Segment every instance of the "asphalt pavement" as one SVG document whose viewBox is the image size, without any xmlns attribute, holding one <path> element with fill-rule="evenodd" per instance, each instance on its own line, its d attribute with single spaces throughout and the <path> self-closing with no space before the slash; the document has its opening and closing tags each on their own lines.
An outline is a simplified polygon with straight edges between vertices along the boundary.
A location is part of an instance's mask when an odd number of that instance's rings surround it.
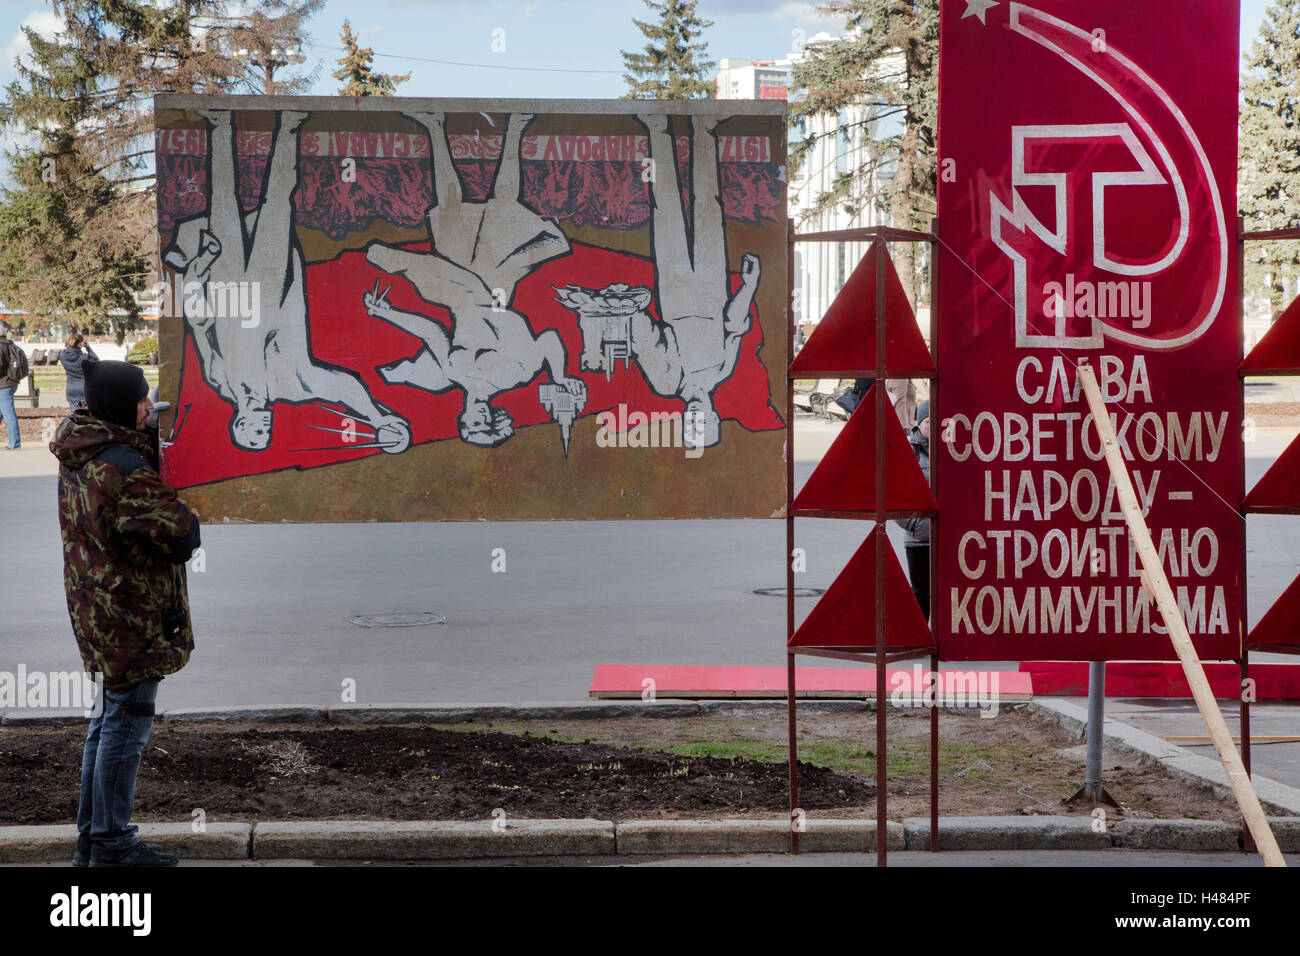
<svg viewBox="0 0 1300 956">
<path fill-rule="evenodd" d="M 197 647 L 189 667 L 165 681 L 159 696 L 162 709 L 248 705 L 331 706 L 345 701 L 345 690 L 355 686 L 356 702 L 559 702 L 585 699 L 595 665 L 606 663 L 783 665 L 784 600 L 754 592 L 784 586 L 784 522 L 777 520 L 274 525 L 204 526 L 205 570 L 189 575 Z M 67 621 L 56 510 L 56 462 L 43 446 L 0 455 L 0 608 L 0 670 L 69 670 L 81 667 Z M 1252 516 L 1248 523 L 1248 606 L 1252 624 L 1300 571 L 1300 517 Z M 796 544 L 807 551 L 807 571 L 796 579 L 800 587 L 827 588 L 868 530 L 863 522 L 809 519 L 798 522 Z M 796 425 L 795 483 L 804 481 L 841 427 L 801 416 Z M 1295 435 L 1295 429 L 1261 428 L 1247 449 L 1247 486 L 1256 481 Z M 350 622 L 355 616 L 431 610 L 448 618 L 445 624 L 364 629 Z M 1258 771 L 1294 775 L 1300 746 L 1279 744 L 1256 748 Z M 1170 724 L 1148 729 L 1158 734 L 1187 732 L 1179 702 L 1172 703 Z M 1291 713 L 1280 709 L 1270 733 L 1297 729 Z M 506 572 L 492 571 L 495 548 L 505 549 Z M 1163 708 L 1144 705 L 1142 719 L 1150 721 Z M 815 601 L 804 597 L 797 602 L 801 618 Z M 1253 654 L 1254 663 L 1288 658 Z M 901 550 L 901 532 L 891 527 L 891 540 Z M 1014 662 L 975 666 L 1015 668 Z M 804 666 L 836 663 L 805 659 Z"/>
</svg>

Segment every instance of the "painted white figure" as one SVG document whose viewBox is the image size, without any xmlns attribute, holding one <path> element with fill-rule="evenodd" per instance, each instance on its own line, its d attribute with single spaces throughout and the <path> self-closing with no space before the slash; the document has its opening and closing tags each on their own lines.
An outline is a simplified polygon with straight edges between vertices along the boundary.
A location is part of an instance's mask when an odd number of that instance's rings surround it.
<svg viewBox="0 0 1300 956">
<path fill-rule="evenodd" d="M 656 170 L 651 189 L 653 208 L 651 227 L 657 290 L 614 283 L 599 291 L 571 285 L 557 291 L 557 300 L 577 313 L 584 343 L 581 368 L 609 373 L 621 349 L 617 338 L 608 338 L 627 323 L 631 355 L 656 395 L 683 399 L 685 443 L 692 447 L 711 447 L 720 441 L 721 425 L 712 394 L 734 371 L 742 339 L 752 326 L 749 314 L 761 273 L 759 256 L 746 252 L 740 262 L 741 286 L 730 295 L 715 132 L 721 118 L 692 116 L 692 235 L 688 238 L 673 143 L 666 115 L 641 115 L 649 135 L 650 157 Z M 657 293 L 661 321 L 655 321 L 645 309 Z"/>
<path fill-rule="evenodd" d="M 484 447 L 497 446 L 514 434 L 511 416 L 491 404 L 493 397 L 532 381 L 543 368 L 555 385 L 585 404 L 586 384 L 566 373 L 567 355 L 561 336 L 551 329 L 534 336 L 524 315 L 510 307 L 517 283 L 542 263 L 570 252 L 570 245 L 560 229 L 519 202 L 519 151 L 523 132 L 533 115 L 516 113 L 509 118 L 493 190 L 484 202 L 467 202 L 450 153 L 443 114 L 407 114 L 429 132 L 435 200 L 428 214 L 432 252 L 420 254 L 377 243 L 367 249 L 367 260 L 386 272 L 407 276 L 423 300 L 451 311 L 451 328 L 428 316 L 394 308 L 378 286 L 362 298 L 367 312 L 414 335 L 425 343 L 415 356 L 378 368 L 387 382 L 408 384 L 436 393 L 459 387 L 465 394 L 465 404 L 458 423 L 461 440 Z"/>
<path fill-rule="evenodd" d="M 298 130 L 309 114 L 287 111 L 280 113 L 262 202 L 254 211 L 241 216 L 237 194 L 231 112 L 213 109 L 205 114 L 211 128 L 211 200 L 208 214 L 179 223 L 173 244 L 164 252 L 164 261 L 183 275 L 185 323 L 195 343 L 203 378 L 236 408 L 229 429 L 237 447 L 258 452 L 271 444 L 275 403 L 332 403 L 373 428 L 373 442 L 350 447 L 379 447 L 392 454 L 405 450 L 410 444 L 409 423 L 372 399 L 361 379 L 350 370 L 321 363 L 311 355 L 304 261 L 293 230 L 292 197 L 297 182 Z M 203 294 L 188 294 L 199 286 Z"/>
</svg>

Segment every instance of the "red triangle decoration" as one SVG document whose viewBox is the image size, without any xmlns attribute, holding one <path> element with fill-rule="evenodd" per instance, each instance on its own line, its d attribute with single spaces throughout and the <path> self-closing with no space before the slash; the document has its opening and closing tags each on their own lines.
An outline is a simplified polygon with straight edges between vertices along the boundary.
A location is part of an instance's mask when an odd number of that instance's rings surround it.
<svg viewBox="0 0 1300 956">
<path fill-rule="evenodd" d="M 1239 366 L 1239 375 L 1300 374 L 1300 298 L 1297 298 L 1277 319 Z"/>
<path fill-rule="evenodd" d="M 876 645 L 875 627 L 876 563 L 876 534 L 886 534 L 878 524 L 872 531 L 788 642 L 789 647 L 874 649 Z M 932 647 L 934 642 L 921 610 L 890 543 L 886 540 L 885 557 L 885 606 L 886 646 L 890 648 Z"/>
<path fill-rule="evenodd" d="M 1298 577 L 1272 606 L 1249 634 L 1246 643 L 1247 649 L 1279 651 L 1285 653 L 1300 653 L 1300 577 Z"/>
<path fill-rule="evenodd" d="M 793 513 L 848 512 L 876 513 L 876 395 L 882 384 L 874 383 L 793 501 Z M 885 466 L 886 512 L 936 512 L 937 505 L 891 403 L 886 409 Z"/>
<path fill-rule="evenodd" d="M 890 258 L 886 253 L 885 375 L 876 372 L 876 289 L 877 251 L 883 240 L 876 240 L 856 267 L 790 366 L 791 378 L 916 378 L 934 375 L 935 365 L 923 339 L 913 311 Z"/>
<path fill-rule="evenodd" d="M 1243 512 L 1258 513 L 1300 514 L 1300 438 L 1291 443 L 1245 497 L 1242 506 Z"/>
</svg>

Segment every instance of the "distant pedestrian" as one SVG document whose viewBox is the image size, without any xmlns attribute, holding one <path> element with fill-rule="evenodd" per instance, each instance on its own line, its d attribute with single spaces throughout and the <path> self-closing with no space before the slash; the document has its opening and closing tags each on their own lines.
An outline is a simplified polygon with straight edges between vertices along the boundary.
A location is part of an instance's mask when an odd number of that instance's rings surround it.
<svg viewBox="0 0 1300 956">
<path fill-rule="evenodd" d="M 916 407 L 916 390 L 914 382 L 908 379 L 895 379 L 886 381 L 887 400 L 894 410 L 902 427 L 906 430 L 913 428 Z M 854 379 L 852 386 L 832 400 L 851 416 L 860 405 L 876 380 L 869 378 Z"/>
<path fill-rule="evenodd" d="M 928 623 L 930 615 L 930 522 L 928 518 L 912 518 L 899 521 L 905 532 L 904 547 L 912 589 Z M 909 434 L 909 441 L 927 481 L 929 481 L 929 440 L 930 432 L 929 401 L 923 401 L 916 406 L 916 423 Z"/>
<path fill-rule="evenodd" d="M 85 393 L 83 365 L 87 358 L 97 361 L 99 358 L 81 334 L 73 333 L 66 340 L 66 346 L 60 353 L 59 360 L 66 373 L 66 382 L 65 393 L 68 407 L 73 410 L 85 405 Z"/>
<path fill-rule="evenodd" d="M 103 677 L 102 713 L 91 720 L 83 754 L 75 866 L 173 866 L 179 858 L 139 839 L 138 828 L 130 823 L 142 751 L 150 735 L 160 679 L 186 665 L 193 646 L 184 564 L 200 543 L 198 517 L 159 476 L 157 432 L 147 424 L 152 405 L 143 371 L 124 361 L 85 361 L 86 408 L 75 409 L 60 425 L 50 448 L 60 462 L 59 517 L 63 543 L 65 589 L 72 627 L 86 672 Z"/>
<path fill-rule="evenodd" d="M 7 431 L 7 448 L 12 451 L 21 447 L 21 439 L 14 400 L 15 391 L 24 376 L 23 367 L 26 363 L 20 354 L 20 347 L 7 336 L 0 333 L 0 414 L 3 418 Z"/>
<path fill-rule="evenodd" d="M 847 415 L 851 416 L 860 404 L 875 380 L 868 378 L 854 379 L 852 386 L 832 400 L 843 409 Z"/>
<path fill-rule="evenodd" d="M 917 405 L 917 391 L 914 381 L 907 379 L 892 379 L 887 381 L 887 392 L 900 424 L 905 431 L 912 429 L 916 421 Z"/>
</svg>

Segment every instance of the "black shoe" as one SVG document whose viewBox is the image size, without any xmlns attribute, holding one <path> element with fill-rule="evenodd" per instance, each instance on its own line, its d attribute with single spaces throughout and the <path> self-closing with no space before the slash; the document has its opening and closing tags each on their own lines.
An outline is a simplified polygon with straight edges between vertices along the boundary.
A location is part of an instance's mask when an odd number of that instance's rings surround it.
<svg viewBox="0 0 1300 956">
<path fill-rule="evenodd" d="M 176 866 L 180 861 L 176 855 L 166 852 L 159 845 L 140 842 L 123 851 L 112 851 L 97 845 L 93 845 L 90 856 L 90 867 L 167 867 Z"/>
<path fill-rule="evenodd" d="M 84 867 L 89 865 L 91 854 L 91 841 L 89 837 L 85 835 L 79 835 L 77 841 L 73 859 L 73 865 L 77 867 Z"/>
</svg>

